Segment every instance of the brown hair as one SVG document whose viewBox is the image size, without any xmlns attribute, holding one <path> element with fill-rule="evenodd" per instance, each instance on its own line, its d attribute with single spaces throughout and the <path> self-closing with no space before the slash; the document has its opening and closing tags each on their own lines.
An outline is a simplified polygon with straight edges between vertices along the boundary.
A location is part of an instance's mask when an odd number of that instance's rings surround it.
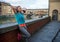
<svg viewBox="0 0 60 42">
<path fill-rule="evenodd" d="M 27 11 L 23 10 L 24 13 Z"/>
<path fill-rule="evenodd" d="M 20 6 L 17 6 L 16 8 L 16 12 L 19 12 L 18 9 Z"/>
</svg>

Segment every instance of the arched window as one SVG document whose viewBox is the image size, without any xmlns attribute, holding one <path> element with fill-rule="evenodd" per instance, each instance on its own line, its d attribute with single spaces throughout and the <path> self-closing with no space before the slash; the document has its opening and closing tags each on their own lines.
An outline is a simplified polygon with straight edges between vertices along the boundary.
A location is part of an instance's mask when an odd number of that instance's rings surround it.
<svg viewBox="0 0 60 42">
<path fill-rule="evenodd" d="M 56 8 L 54 11 L 53 9 L 52 16 L 52 20 L 57 20 L 58 18 L 58 10 Z"/>
</svg>

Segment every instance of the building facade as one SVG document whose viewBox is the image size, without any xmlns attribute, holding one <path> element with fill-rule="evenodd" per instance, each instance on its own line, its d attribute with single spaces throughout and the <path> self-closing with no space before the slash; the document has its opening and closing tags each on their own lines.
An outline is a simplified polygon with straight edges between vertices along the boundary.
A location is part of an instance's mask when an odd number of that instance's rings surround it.
<svg viewBox="0 0 60 42">
<path fill-rule="evenodd" d="M 52 20 L 53 19 L 55 15 L 55 19 L 59 21 L 60 21 L 60 0 L 50 0 L 50 5 L 49 9 L 50 7 L 49 12 L 49 17 L 50 15 Z"/>
<path fill-rule="evenodd" d="M 13 15 L 13 11 L 12 10 L 9 3 L 4 2 L 0 2 L 0 15 Z"/>
<path fill-rule="evenodd" d="M 31 11 L 33 14 L 48 14 L 48 9 L 27 9 L 25 14 L 30 14 Z"/>
</svg>

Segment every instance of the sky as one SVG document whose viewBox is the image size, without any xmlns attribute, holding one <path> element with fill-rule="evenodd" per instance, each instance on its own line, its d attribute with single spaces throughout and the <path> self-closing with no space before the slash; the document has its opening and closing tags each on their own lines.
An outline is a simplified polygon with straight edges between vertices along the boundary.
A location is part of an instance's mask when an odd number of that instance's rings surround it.
<svg viewBox="0 0 60 42">
<path fill-rule="evenodd" d="M 0 0 L 1 1 L 7 2 L 14 6 L 20 6 L 24 8 L 31 9 L 47 9 L 49 5 L 49 0 Z"/>
</svg>

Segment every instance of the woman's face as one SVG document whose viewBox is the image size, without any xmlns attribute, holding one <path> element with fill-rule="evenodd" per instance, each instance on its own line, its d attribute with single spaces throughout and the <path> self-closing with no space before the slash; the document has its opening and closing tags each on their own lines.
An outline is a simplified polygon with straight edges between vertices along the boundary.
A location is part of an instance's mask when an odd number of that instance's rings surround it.
<svg viewBox="0 0 60 42">
<path fill-rule="evenodd" d="M 21 9 L 23 8 L 19 7 L 17 8 L 18 12 L 21 12 L 23 10 Z"/>
</svg>

